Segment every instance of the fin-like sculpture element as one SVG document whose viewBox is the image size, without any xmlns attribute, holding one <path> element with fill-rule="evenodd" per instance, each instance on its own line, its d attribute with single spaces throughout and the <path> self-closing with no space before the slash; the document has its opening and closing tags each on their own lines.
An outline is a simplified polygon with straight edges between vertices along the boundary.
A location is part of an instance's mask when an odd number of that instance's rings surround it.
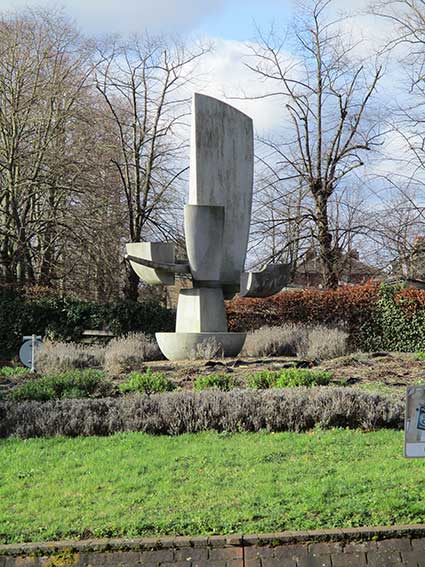
<svg viewBox="0 0 425 567">
<path fill-rule="evenodd" d="M 224 230 L 222 244 L 223 256 L 219 281 L 224 285 L 239 285 L 240 272 L 243 272 L 248 242 L 252 202 L 253 176 L 253 126 L 252 119 L 233 107 L 209 96 L 194 94 L 191 141 L 189 197 L 189 205 L 208 205 L 224 207 Z M 185 226 L 186 232 L 191 227 Z"/>
<path fill-rule="evenodd" d="M 256 272 L 244 272 L 241 274 L 240 285 L 240 297 L 268 297 L 281 291 L 284 286 L 289 282 L 291 264 L 271 264 Z"/>
</svg>

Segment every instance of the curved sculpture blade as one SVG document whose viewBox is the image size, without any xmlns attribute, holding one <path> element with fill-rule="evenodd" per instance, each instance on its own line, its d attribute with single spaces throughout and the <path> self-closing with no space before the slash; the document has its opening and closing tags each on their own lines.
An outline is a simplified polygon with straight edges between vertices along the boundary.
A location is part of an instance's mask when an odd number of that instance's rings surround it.
<svg viewBox="0 0 425 567">
<path fill-rule="evenodd" d="M 253 176 L 253 130 L 252 119 L 233 107 L 216 99 L 196 93 L 193 99 L 190 168 L 189 204 L 196 205 L 224 206 L 225 212 L 223 243 L 223 257 L 220 278 L 220 283 L 239 285 L 240 275 L 244 267 L 249 234 L 252 200 Z"/>
<path fill-rule="evenodd" d="M 283 287 L 287 284 L 290 278 L 290 274 L 291 264 L 270 264 L 260 271 L 256 272 L 243 272 L 240 279 L 241 283 L 240 288 L 240 297 L 268 297 L 281 291 Z"/>
</svg>

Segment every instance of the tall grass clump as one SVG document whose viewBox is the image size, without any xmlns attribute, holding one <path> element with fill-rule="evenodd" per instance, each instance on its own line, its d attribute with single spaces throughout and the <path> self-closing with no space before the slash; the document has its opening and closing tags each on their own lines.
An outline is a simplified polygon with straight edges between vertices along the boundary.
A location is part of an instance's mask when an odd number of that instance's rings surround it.
<svg viewBox="0 0 425 567">
<path fill-rule="evenodd" d="M 18 401 L 38 401 L 42 402 L 50 400 L 69 398 L 100 397 L 111 394 L 112 388 L 111 384 L 105 380 L 103 372 L 96 370 L 89 369 L 87 370 L 75 370 L 53 375 L 49 375 L 38 378 L 33 378 L 14 388 L 8 395 L 11 400 Z"/>
<path fill-rule="evenodd" d="M 92 346 L 81 344 L 61 342 L 46 340 L 37 348 L 35 361 L 37 371 L 43 374 L 48 374 L 68 371 L 76 369 L 97 368 L 101 368 L 104 362 L 105 352 L 104 347 L 95 345 Z"/>
<path fill-rule="evenodd" d="M 145 361 L 162 359 L 162 355 L 158 346 L 155 340 L 148 337 L 142 333 L 131 333 L 126 336 L 113 339 L 108 344 L 105 351 L 104 368 L 107 373 L 113 375 L 117 375 L 135 370 L 140 370 Z"/>
</svg>

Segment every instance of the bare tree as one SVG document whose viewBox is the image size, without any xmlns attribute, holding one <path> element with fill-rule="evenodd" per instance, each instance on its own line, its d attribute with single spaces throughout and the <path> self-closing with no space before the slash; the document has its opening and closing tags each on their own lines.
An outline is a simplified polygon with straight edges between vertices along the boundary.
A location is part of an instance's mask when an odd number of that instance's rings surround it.
<svg viewBox="0 0 425 567">
<path fill-rule="evenodd" d="M 88 74 L 87 53 L 78 34 L 62 16 L 39 10 L 3 16 L 0 20 L 0 267 L 3 280 L 13 283 L 34 283 L 38 280 L 48 285 L 52 279 L 57 235 L 61 230 L 61 214 L 66 206 L 66 198 L 73 183 L 75 169 L 66 162 L 71 140 L 67 129 L 75 118 L 79 97 L 85 86 Z"/>
<path fill-rule="evenodd" d="M 289 57 L 286 48 L 290 36 L 276 33 L 274 29 L 267 35 L 260 33 L 258 43 L 250 44 L 251 58 L 247 65 L 268 86 L 266 93 L 253 98 L 279 97 L 287 110 L 290 126 L 285 130 L 283 138 L 262 139 L 263 143 L 274 152 L 276 179 L 282 184 L 288 184 L 296 180 L 302 191 L 306 191 L 313 204 L 313 209 L 305 214 L 313 219 L 323 273 L 323 284 L 327 287 L 335 287 L 338 282 L 337 268 L 338 244 L 332 236 L 329 206 L 332 197 L 343 185 L 351 182 L 353 172 L 363 166 L 365 161 L 364 155 L 378 144 L 381 133 L 377 124 L 369 119 L 367 111 L 382 74 L 382 66 L 376 65 L 371 68 L 366 62 L 356 61 L 353 52 L 354 46 L 343 33 L 337 21 L 329 19 L 328 9 L 332 0 L 315 0 L 306 4 L 302 11 L 305 16 L 297 24 L 294 38 L 297 50 L 294 56 Z"/>
<path fill-rule="evenodd" d="M 390 24 L 389 37 L 381 49 L 392 55 L 395 67 L 404 79 L 402 88 L 398 89 L 397 99 L 392 106 L 392 124 L 393 136 L 397 138 L 399 148 L 396 155 L 390 156 L 393 163 L 390 172 L 383 170 L 381 174 L 381 182 L 386 188 L 386 192 L 392 195 L 382 215 L 378 216 L 378 226 L 377 239 L 381 238 L 387 252 L 392 258 L 392 265 L 396 275 L 408 275 L 410 259 L 415 252 L 419 235 L 424 234 L 425 226 L 425 44 L 425 2 L 421 0 L 379 0 L 371 3 L 371 12 Z"/>
<path fill-rule="evenodd" d="M 104 98 L 108 112 L 108 120 L 116 135 L 116 145 L 112 163 L 118 173 L 123 202 L 126 208 L 126 238 L 134 243 L 153 235 L 173 239 L 175 231 L 175 215 L 170 214 L 177 197 L 180 177 L 187 168 L 183 150 L 187 149 L 187 137 L 183 129 L 184 116 L 188 113 L 188 88 L 196 60 L 205 52 L 206 48 L 202 46 L 189 50 L 180 42 L 145 35 L 128 42 L 116 41 L 104 48 L 100 48 L 96 74 L 96 87 Z M 125 291 L 126 298 L 137 299 L 138 279 L 133 271 L 129 269 Z"/>
</svg>

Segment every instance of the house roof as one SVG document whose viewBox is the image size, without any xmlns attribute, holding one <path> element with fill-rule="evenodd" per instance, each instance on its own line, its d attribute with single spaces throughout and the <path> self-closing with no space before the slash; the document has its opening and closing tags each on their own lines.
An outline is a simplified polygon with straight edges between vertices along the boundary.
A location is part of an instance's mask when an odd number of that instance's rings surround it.
<svg viewBox="0 0 425 567">
<path fill-rule="evenodd" d="M 381 270 L 374 266 L 369 265 L 352 255 L 346 254 L 342 254 L 339 260 L 339 264 L 341 268 L 340 272 L 342 276 L 351 276 L 355 275 L 366 276 L 377 276 L 382 274 Z M 298 264 L 297 271 L 298 273 L 311 274 L 321 273 L 321 266 L 319 254 L 315 252 L 314 255 L 309 255 L 302 261 Z"/>
</svg>

